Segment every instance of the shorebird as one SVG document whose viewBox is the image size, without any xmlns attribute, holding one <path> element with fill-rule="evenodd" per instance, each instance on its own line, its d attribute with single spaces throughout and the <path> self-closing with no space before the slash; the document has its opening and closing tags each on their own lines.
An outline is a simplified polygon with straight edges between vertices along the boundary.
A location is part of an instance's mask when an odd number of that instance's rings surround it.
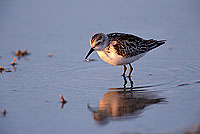
<svg viewBox="0 0 200 134">
<path fill-rule="evenodd" d="M 124 66 L 124 70 L 122 76 L 126 76 L 125 75 L 127 69 L 126 65 L 129 64 L 130 68 L 130 71 L 128 75 L 130 77 L 133 70 L 133 68 L 131 65 L 131 63 L 139 59 L 145 55 L 146 53 L 155 48 L 165 43 L 166 40 L 156 40 L 152 39 L 146 40 L 137 36 L 131 34 L 121 33 L 112 33 L 108 34 L 100 33 L 96 33 L 98 34 L 94 34 L 90 40 L 91 49 L 90 50 L 84 59 L 87 60 L 88 56 L 95 50 L 98 54 L 102 60 L 112 65 L 122 65 Z"/>
</svg>

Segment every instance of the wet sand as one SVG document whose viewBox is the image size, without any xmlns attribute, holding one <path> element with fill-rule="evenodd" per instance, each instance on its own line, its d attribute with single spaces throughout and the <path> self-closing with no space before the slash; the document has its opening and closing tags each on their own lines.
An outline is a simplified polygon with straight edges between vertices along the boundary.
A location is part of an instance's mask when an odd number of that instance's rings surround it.
<svg viewBox="0 0 200 134">
<path fill-rule="evenodd" d="M 0 109 L 2 113 L 0 116 L 0 134 L 21 134 L 50 133 L 48 134 L 61 133 L 86 134 L 91 133 L 98 134 L 102 133 L 121 134 L 135 134 L 133 133 L 146 134 L 185 133 L 198 124 L 200 124 L 200 89 L 200 53 L 199 37 L 200 33 L 199 2 L 194 0 L 190 1 L 183 0 L 173 1 L 158 1 L 160 0 L 148 1 L 141 0 L 135 1 L 73 1 L 71 2 L 62 0 L 54 1 L 44 1 L 36 0 L 32 1 L 20 0 L 16 1 L 2 0 L 0 4 L 0 66 L 6 69 L 0 75 Z M 126 81 L 121 75 L 124 67 L 116 66 L 112 66 L 103 62 L 95 52 L 89 57 L 94 60 L 87 62 L 83 60 L 90 47 L 89 42 L 90 37 L 97 32 L 122 32 L 131 33 L 147 39 L 167 39 L 166 45 L 153 50 L 139 60 L 133 63 L 134 71 L 131 80 L 126 77 Z M 23 50 L 27 50 L 30 54 L 15 60 L 15 66 L 10 65 L 16 56 L 15 53 L 18 49 Z M 60 102 L 60 93 L 68 103 L 64 104 Z M 124 95 L 124 85 L 127 91 Z M 9 68 L 12 72 L 6 72 Z M 3 114 L 3 110 L 6 110 L 6 114 Z"/>
</svg>

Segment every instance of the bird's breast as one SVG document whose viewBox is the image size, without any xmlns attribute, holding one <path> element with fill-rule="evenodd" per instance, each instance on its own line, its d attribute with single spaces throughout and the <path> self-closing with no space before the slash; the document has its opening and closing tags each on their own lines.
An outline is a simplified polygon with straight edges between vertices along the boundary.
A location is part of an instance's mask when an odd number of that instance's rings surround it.
<svg viewBox="0 0 200 134">
<path fill-rule="evenodd" d="M 98 54 L 101 59 L 107 63 L 111 64 L 112 65 L 116 65 L 114 66 L 119 65 L 125 65 L 133 62 L 139 59 L 145 55 L 146 53 L 139 54 L 139 55 L 127 58 L 117 54 L 116 52 L 112 51 L 106 52 L 108 51 L 103 50 L 105 51 L 97 51 Z"/>
<path fill-rule="evenodd" d="M 112 54 L 104 51 L 97 51 L 98 54 L 101 59 L 106 62 L 112 65 L 117 65 L 116 62 L 116 61 L 112 55 L 110 55 Z"/>
</svg>

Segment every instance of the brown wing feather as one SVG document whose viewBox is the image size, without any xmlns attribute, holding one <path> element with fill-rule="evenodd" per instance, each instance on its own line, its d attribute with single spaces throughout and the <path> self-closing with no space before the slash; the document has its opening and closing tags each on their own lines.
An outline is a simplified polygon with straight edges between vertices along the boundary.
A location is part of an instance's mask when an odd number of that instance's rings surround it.
<svg viewBox="0 0 200 134">
<path fill-rule="evenodd" d="M 111 34 L 107 34 L 109 38 L 110 42 L 114 41 L 118 42 L 114 45 L 115 51 L 116 49 L 117 54 L 127 58 L 130 57 L 138 55 L 142 53 L 144 53 L 153 49 L 165 43 L 164 41 L 159 41 L 151 39 L 149 40 L 145 40 L 137 36 L 129 34 L 119 33 L 109 33 Z"/>
<path fill-rule="evenodd" d="M 135 56 L 143 52 L 144 51 L 140 51 L 140 46 L 141 42 L 145 41 L 141 38 L 130 34 L 118 33 L 110 33 L 112 34 L 108 34 L 108 35 L 110 42 L 114 41 L 118 42 L 114 45 L 115 51 L 116 49 L 117 54 L 127 58 L 130 57 Z"/>
</svg>

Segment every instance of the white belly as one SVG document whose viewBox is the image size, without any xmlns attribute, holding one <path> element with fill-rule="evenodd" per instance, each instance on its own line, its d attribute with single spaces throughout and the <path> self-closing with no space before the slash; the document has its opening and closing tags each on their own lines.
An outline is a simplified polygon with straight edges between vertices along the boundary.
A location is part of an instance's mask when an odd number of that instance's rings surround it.
<svg viewBox="0 0 200 134">
<path fill-rule="evenodd" d="M 129 58 L 123 57 L 119 55 L 118 54 L 113 52 L 109 53 L 107 53 L 104 51 L 97 51 L 98 54 L 102 60 L 112 65 L 125 65 L 133 62 L 144 56 L 146 53 L 143 53 L 136 56 L 130 57 Z"/>
</svg>

